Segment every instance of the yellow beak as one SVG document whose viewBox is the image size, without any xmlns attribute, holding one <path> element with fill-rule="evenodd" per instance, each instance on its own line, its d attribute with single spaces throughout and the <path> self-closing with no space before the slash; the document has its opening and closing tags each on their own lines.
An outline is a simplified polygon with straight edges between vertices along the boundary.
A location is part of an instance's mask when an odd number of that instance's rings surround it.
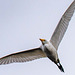
<svg viewBox="0 0 75 75">
<path fill-rule="evenodd" d="M 45 41 L 45 39 L 40 39 L 41 41 Z"/>
</svg>

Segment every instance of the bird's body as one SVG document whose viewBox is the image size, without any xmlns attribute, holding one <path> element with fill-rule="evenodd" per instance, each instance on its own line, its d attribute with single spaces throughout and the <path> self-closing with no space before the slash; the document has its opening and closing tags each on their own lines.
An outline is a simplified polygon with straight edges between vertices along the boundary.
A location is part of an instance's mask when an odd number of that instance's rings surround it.
<svg viewBox="0 0 75 75">
<path fill-rule="evenodd" d="M 0 65 L 5 64 L 7 64 L 15 62 L 25 62 L 30 61 L 36 59 L 47 57 L 55 63 L 62 72 L 64 72 L 64 70 L 62 66 L 58 57 L 57 51 L 58 49 L 58 47 L 67 29 L 69 24 L 70 19 L 71 21 L 71 17 L 72 17 L 75 10 L 75 0 L 72 2 L 72 3 L 63 15 L 58 24 L 50 40 L 48 41 L 44 39 L 40 39 L 42 43 L 42 45 L 40 47 L 29 50 L 27 50 L 20 52 L 15 53 L 5 56 L 1 58 L 0 59 Z"/>
<path fill-rule="evenodd" d="M 57 51 L 53 45 L 49 42 L 47 40 L 47 43 L 41 46 L 41 49 L 44 51 L 48 58 L 50 58 L 53 62 L 57 62 L 58 56 Z"/>
<path fill-rule="evenodd" d="M 64 70 L 61 64 L 60 63 L 58 56 L 58 54 L 56 48 L 51 44 L 53 43 L 46 41 L 48 40 L 42 39 L 40 39 L 42 43 L 41 49 L 46 55 L 49 59 L 55 63 L 62 72 L 64 72 Z"/>
</svg>

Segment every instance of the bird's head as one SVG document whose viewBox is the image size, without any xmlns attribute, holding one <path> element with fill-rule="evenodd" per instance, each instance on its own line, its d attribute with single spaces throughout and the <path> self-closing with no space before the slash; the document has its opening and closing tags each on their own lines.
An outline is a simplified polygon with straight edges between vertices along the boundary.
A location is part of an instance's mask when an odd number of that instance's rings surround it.
<svg viewBox="0 0 75 75">
<path fill-rule="evenodd" d="M 48 43 L 48 41 L 44 39 L 39 39 L 42 43 L 43 45 Z"/>
</svg>

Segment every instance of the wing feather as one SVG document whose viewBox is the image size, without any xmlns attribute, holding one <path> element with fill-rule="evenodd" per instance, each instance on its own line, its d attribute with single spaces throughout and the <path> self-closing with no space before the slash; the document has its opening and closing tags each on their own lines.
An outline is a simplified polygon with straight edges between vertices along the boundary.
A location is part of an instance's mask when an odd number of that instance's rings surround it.
<svg viewBox="0 0 75 75">
<path fill-rule="evenodd" d="M 71 17 L 72 17 L 75 10 L 75 0 L 72 2 L 72 3 L 63 15 L 58 24 L 52 36 L 50 41 L 54 46 L 57 50 L 58 48 L 58 47 L 64 35 L 69 24 L 70 19 L 71 21 Z"/>
<path fill-rule="evenodd" d="M 35 49 L 28 50 L 16 53 L 11 54 L 3 57 L 1 58 L 0 59 L 0 65 L 5 64 L 7 64 L 17 62 L 25 62 L 29 61 L 40 58 L 46 57 L 45 53 L 39 48 L 35 48 Z"/>
</svg>

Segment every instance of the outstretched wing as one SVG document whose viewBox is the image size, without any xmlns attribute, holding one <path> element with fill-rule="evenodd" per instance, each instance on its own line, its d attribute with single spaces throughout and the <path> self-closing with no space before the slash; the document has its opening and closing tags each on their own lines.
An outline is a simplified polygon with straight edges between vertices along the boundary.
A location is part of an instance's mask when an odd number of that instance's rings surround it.
<svg viewBox="0 0 75 75">
<path fill-rule="evenodd" d="M 1 58 L 0 59 L 0 65 L 3 64 L 7 64 L 15 62 L 25 62 L 29 61 L 40 58 L 45 57 L 46 57 L 46 56 L 43 51 L 39 48 L 37 48 L 29 50 L 16 53 L 11 54 L 3 57 Z"/>
<path fill-rule="evenodd" d="M 75 0 L 72 2 L 72 3 L 63 15 L 56 28 L 52 36 L 50 41 L 54 46 L 57 50 L 58 48 L 58 47 L 64 35 L 64 33 L 65 33 L 67 28 L 69 24 L 69 22 L 71 19 L 71 18 L 73 15 L 75 8 Z"/>
</svg>

